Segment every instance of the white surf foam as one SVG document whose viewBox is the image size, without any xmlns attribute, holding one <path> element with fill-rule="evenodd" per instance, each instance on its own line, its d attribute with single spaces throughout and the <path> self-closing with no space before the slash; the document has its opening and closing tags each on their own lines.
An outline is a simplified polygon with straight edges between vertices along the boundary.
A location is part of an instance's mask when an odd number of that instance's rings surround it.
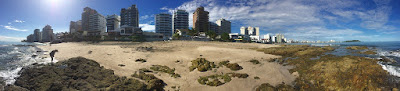
<svg viewBox="0 0 400 91">
<path fill-rule="evenodd" d="M 6 70 L 0 71 L 0 77 L 2 77 L 6 84 L 12 84 L 17 80 L 15 78 L 19 77 L 19 76 L 18 72 L 21 71 L 22 67 L 18 67 L 18 68 L 10 70 Z"/>
<path fill-rule="evenodd" d="M 33 53 L 26 53 L 24 54 L 22 53 L 15 50 L 12 52 L 10 53 L 21 53 L 18 57 L 22 59 L 18 61 L 13 61 L 13 62 L 8 64 L 17 66 L 16 68 L 12 69 L 4 70 L 0 71 L 0 77 L 1 77 L 5 80 L 6 84 L 14 84 L 16 80 L 16 78 L 20 76 L 18 73 L 23 69 L 21 68 L 34 64 L 34 63 L 43 64 L 47 64 L 52 63 L 51 60 L 51 58 L 46 58 L 42 59 L 41 57 L 32 58 L 32 55 L 37 53 L 34 53 L 34 47 L 26 49 L 29 51 L 33 51 Z M 55 63 L 59 61 L 54 58 L 53 63 Z M 14 49 L 16 49 L 15 47 Z"/>
<path fill-rule="evenodd" d="M 392 65 L 386 64 L 385 64 L 382 62 L 378 62 L 378 64 L 382 66 L 383 69 L 387 71 L 392 75 L 399 77 L 400 77 L 400 68 Z"/>
<path fill-rule="evenodd" d="M 400 52 L 398 51 L 393 51 L 395 52 L 391 51 L 393 52 L 383 51 L 381 51 L 377 53 L 381 56 L 391 56 L 400 57 Z"/>
</svg>

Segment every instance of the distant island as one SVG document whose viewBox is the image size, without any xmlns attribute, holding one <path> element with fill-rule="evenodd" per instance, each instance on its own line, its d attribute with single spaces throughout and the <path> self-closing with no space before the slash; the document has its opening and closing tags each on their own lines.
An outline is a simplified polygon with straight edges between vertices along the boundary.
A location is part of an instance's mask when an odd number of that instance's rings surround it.
<svg viewBox="0 0 400 91">
<path fill-rule="evenodd" d="M 343 41 L 346 42 L 362 42 L 359 40 L 346 40 L 348 41 Z"/>
</svg>

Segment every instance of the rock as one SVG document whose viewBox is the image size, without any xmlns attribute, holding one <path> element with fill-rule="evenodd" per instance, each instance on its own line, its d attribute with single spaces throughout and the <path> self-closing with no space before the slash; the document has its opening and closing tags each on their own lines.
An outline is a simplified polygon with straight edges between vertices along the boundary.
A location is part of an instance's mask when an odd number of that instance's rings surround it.
<svg viewBox="0 0 400 91">
<path fill-rule="evenodd" d="M 21 87 L 13 85 L 7 85 L 4 89 L 4 91 L 30 91 L 28 89 Z"/>
<path fill-rule="evenodd" d="M 118 64 L 118 66 L 122 67 L 126 66 L 123 64 Z"/>
<path fill-rule="evenodd" d="M 88 54 L 90 54 L 94 51 L 88 51 Z"/>
<path fill-rule="evenodd" d="M 2 77 L 0 77 L 0 91 L 4 91 L 5 83 Z"/>
<path fill-rule="evenodd" d="M 154 88 L 148 89 L 146 84 L 137 80 L 133 79 L 123 78 L 115 75 L 113 70 L 106 69 L 100 66 L 100 64 L 92 60 L 81 57 L 72 58 L 67 60 L 56 63 L 52 65 L 30 66 L 22 69 L 21 74 L 16 80 L 15 85 L 21 87 L 31 90 L 36 91 L 72 91 L 76 90 L 89 91 L 96 91 L 109 89 L 110 90 L 131 90 L 135 91 L 140 90 L 154 90 Z M 10 87 L 8 88 L 18 89 L 18 91 L 25 91 L 17 87 Z"/>
</svg>

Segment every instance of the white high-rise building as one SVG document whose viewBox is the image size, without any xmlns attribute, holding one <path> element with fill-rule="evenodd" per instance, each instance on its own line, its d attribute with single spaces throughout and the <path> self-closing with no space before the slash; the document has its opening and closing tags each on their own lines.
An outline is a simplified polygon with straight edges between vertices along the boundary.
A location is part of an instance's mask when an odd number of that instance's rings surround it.
<svg viewBox="0 0 400 91">
<path fill-rule="evenodd" d="M 171 37 L 172 35 L 172 16 L 169 14 L 161 13 L 163 14 L 157 14 L 155 18 L 155 32 L 158 33 L 162 34 L 166 37 Z"/>
<path fill-rule="evenodd" d="M 240 33 L 244 35 L 254 35 L 259 36 L 260 35 L 259 28 L 260 27 L 254 27 L 248 26 L 250 27 L 241 27 L 240 31 L 241 29 L 241 32 Z"/>
</svg>

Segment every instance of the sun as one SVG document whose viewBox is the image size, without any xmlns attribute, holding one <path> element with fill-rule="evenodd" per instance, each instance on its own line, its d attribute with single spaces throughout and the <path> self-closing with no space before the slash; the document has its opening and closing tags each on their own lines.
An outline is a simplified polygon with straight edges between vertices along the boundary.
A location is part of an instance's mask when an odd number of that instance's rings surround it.
<svg viewBox="0 0 400 91">
<path fill-rule="evenodd" d="M 63 3 L 64 0 L 46 0 L 44 1 L 48 4 L 50 4 L 50 6 L 57 6 Z"/>
</svg>

